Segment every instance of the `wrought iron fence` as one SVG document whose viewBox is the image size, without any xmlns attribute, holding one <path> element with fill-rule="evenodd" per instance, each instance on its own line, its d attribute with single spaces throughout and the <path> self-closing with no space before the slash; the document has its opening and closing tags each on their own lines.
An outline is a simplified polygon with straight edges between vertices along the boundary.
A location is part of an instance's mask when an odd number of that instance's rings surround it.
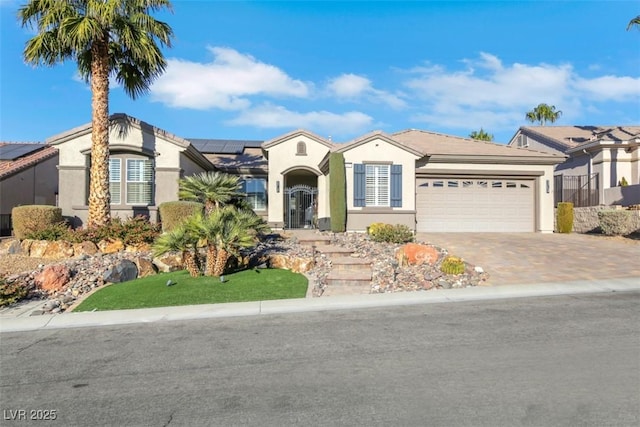
<svg viewBox="0 0 640 427">
<path fill-rule="evenodd" d="M 598 173 L 594 173 L 589 175 L 558 175 L 554 176 L 554 204 L 556 207 L 559 202 L 569 202 L 573 203 L 574 207 L 583 207 L 596 206 L 600 204 L 599 195 L 599 184 Z"/>
</svg>

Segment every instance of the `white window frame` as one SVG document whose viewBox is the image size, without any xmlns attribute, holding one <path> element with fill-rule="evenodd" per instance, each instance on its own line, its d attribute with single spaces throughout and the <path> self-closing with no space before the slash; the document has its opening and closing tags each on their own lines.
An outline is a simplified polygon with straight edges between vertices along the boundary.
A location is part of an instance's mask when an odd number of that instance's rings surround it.
<svg viewBox="0 0 640 427">
<path fill-rule="evenodd" d="M 144 206 L 152 205 L 153 201 L 153 160 L 146 158 L 142 159 L 134 158 L 126 158 L 126 171 L 125 199 L 127 205 Z M 142 185 L 146 184 L 148 189 L 148 199 L 140 201 L 140 199 L 145 195 L 140 193 L 131 191 L 129 184 L 144 184 L 139 186 L 142 188 L 146 188 Z M 138 175 L 137 179 L 131 179 L 136 177 L 131 177 L 134 173 L 130 166 L 134 162 L 139 163 L 140 161 L 144 165 L 142 171 L 136 171 Z M 136 194 L 140 198 L 136 201 L 130 201 L 130 196 Z"/>
<path fill-rule="evenodd" d="M 365 206 L 370 207 L 390 207 L 391 191 L 391 164 L 365 164 Z"/>
<path fill-rule="evenodd" d="M 117 205 L 121 204 L 122 200 L 122 159 L 118 158 L 113 158 L 109 157 L 109 180 L 110 200 L 110 204 Z M 117 162 L 117 170 L 118 174 L 116 180 L 116 175 L 112 165 L 115 165 Z M 117 195 L 117 201 L 114 196 L 116 193 Z M 117 186 L 117 194 L 114 190 Z"/>
<path fill-rule="evenodd" d="M 249 206 L 255 211 L 263 211 L 267 209 L 267 180 L 264 178 L 244 178 L 244 190 L 246 194 L 246 198 L 245 199 Z M 262 190 L 263 198 L 263 206 L 258 206 L 259 199 L 257 195 L 259 193 L 256 191 L 249 191 L 252 184 L 255 185 L 256 182 L 260 182 L 260 189 Z M 250 193 L 254 194 L 254 196 L 249 196 Z"/>
</svg>

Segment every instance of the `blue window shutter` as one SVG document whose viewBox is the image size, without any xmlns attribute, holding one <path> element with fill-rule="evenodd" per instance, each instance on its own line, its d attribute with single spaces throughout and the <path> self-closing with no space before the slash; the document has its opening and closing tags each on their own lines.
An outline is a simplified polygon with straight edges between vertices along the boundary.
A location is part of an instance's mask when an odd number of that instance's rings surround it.
<svg viewBox="0 0 640 427">
<path fill-rule="evenodd" d="M 354 194 L 354 207 L 365 207 L 365 166 L 364 164 L 354 164 L 354 180 L 353 184 Z"/>
<path fill-rule="evenodd" d="M 402 164 L 392 164 L 391 167 L 391 197 L 390 201 L 391 207 L 402 207 Z"/>
</svg>

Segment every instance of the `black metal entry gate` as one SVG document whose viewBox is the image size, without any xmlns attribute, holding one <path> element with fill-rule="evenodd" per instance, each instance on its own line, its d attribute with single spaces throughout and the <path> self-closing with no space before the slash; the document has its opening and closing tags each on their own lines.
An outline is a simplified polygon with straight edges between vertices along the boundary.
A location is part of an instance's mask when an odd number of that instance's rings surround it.
<svg viewBox="0 0 640 427">
<path fill-rule="evenodd" d="M 316 214 L 316 201 L 317 189 L 306 185 L 295 185 L 284 190 L 284 200 L 285 228 L 293 229 L 300 228 L 314 228 L 314 217 Z"/>
</svg>

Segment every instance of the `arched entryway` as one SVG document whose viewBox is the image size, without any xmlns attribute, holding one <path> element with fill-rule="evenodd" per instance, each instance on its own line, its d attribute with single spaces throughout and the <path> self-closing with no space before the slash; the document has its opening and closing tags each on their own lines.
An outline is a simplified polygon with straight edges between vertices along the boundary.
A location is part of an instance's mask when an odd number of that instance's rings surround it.
<svg viewBox="0 0 640 427">
<path fill-rule="evenodd" d="M 287 172 L 284 176 L 284 227 L 289 229 L 312 228 L 316 228 L 317 216 L 317 198 L 318 194 L 317 185 L 318 177 L 315 171 L 304 169 L 295 169 Z"/>
</svg>

